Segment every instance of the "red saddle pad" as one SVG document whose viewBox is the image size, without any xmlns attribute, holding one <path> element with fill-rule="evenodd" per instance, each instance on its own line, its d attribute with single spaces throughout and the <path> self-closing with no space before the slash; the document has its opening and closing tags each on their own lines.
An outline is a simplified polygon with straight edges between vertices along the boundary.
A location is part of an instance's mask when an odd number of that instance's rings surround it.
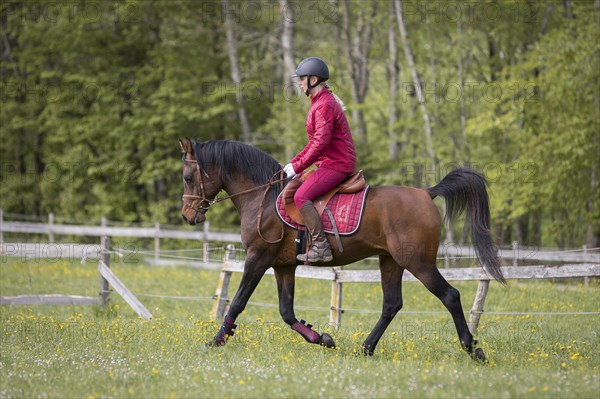
<svg viewBox="0 0 600 399">
<path fill-rule="evenodd" d="M 334 217 L 337 228 L 340 235 L 350 235 L 355 233 L 359 228 L 362 216 L 367 193 L 370 186 L 367 186 L 360 191 L 350 194 L 335 194 L 331 199 L 327 205 Z M 289 226 L 297 230 L 304 230 L 304 226 L 297 223 L 290 218 L 285 209 L 282 202 L 281 194 L 277 197 L 276 207 L 278 215 L 283 222 Z M 334 230 L 328 213 L 325 211 L 321 216 L 323 227 L 326 233 L 334 234 Z"/>
</svg>

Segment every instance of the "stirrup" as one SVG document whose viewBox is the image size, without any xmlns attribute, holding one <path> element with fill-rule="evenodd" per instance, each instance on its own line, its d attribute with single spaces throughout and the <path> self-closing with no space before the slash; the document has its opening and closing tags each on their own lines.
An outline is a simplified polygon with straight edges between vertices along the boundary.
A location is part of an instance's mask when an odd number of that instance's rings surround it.
<svg viewBox="0 0 600 399">
<path fill-rule="evenodd" d="M 322 248 L 318 248 L 318 246 L 313 244 L 309 250 L 304 254 L 299 254 L 296 258 L 298 261 L 311 263 L 322 262 L 331 262 L 333 259 L 332 251 L 328 243 L 326 243 L 327 246 Z"/>
</svg>

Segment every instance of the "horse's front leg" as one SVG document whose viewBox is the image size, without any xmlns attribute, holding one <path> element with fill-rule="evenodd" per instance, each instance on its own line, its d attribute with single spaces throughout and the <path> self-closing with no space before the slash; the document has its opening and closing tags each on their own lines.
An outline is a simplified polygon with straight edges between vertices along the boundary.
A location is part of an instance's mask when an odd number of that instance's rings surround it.
<svg viewBox="0 0 600 399">
<path fill-rule="evenodd" d="M 274 268 L 275 275 L 277 283 L 279 300 L 279 310 L 283 319 L 293 330 L 297 332 L 309 343 L 318 344 L 331 348 L 335 347 L 335 343 L 330 335 L 326 333 L 320 334 L 312 329 L 312 325 L 306 324 L 304 320 L 298 321 L 295 315 L 293 307 L 295 282 L 295 272 L 296 266 L 287 266 Z"/>
<path fill-rule="evenodd" d="M 232 301 L 227 314 L 224 318 L 223 323 L 217 334 L 210 345 L 215 346 L 225 345 L 229 337 L 232 336 L 236 327 L 235 321 L 238 316 L 245 308 L 250 297 L 259 283 L 269 266 L 265 266 L 268 262 L 259 261 L 252 257 L 246 259 L 243 275 L 239 287 Z"/>
</svg>

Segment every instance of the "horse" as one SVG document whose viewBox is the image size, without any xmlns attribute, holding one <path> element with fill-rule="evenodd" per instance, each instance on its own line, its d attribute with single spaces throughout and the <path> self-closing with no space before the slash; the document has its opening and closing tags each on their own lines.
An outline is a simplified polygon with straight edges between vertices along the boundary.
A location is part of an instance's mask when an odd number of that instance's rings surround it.
<svg viewBox="0 0 600 399">
<path fill-rule="evenodd" d="M 332 244 L 333 261 L 326 264 L 316 263 L 311 265 L 327 267 L 344 265 L 378 255 L 383 295 L 383 304 L 380 318 L 362 345 L 364 355 L 372 355 L 385 330 L 403 306 L 402 281 L 404 270 L 408 271 L 442 302 L 452 316 L 461 346 L 474 359 L 485 362 L 485 354 L 481 348 L 475 348 L 476 342 L 468 327 L 462 308 L 459 291 L 450 285 L 439 272 L 436 261 L 441 233 L 441 215 L 432 199 L 439 196 L 446 199 L 446 217 L 451 221 L 466 211 L 465 222 L 470 228 L 473 243 L 481 266 L 496 280 L 505 285 L 496 246 L 492 242 L 489 228 L 490 210 L 485 178 L 480 173 L 468 168 L 456 168 L 447 174 L 437 185 L 426 189 L 398 186 L 381 186 L 369 188 L 360 227 L 353 235 L 341 237 L 343 252 Z M 248 301 L 267 269 L 273 268 L 277 284 L 280 314 L 285 323 L 310 343 L 335 348 L 334 339 L 327 333 L 319 334 L 311 325 L 297 319 L 294 310 L 294 296 L 296 260 L 296 231 L 284 224 L 276 213 L 276 198 L 287 182 L 280 163 L 265 152 L 253 146 L 235 141 L 215 140 L 199 143 L 189 139 L 179 140 L 182 151 L 184 193 L 181 213 L 184 221 L 191 225 L 203 222 L 210 207 L 221 201 L 230 199 L 239 213 L 241 228 L 241 240 L 247 254 L 240 284 L 219 330 L 209 345 L 218 346 L 225 345 L 237 326 L 235 322 L 246 306 Z M 227 193 L 226 197 L 216 197 L 222 189 Z"/>
</svg>

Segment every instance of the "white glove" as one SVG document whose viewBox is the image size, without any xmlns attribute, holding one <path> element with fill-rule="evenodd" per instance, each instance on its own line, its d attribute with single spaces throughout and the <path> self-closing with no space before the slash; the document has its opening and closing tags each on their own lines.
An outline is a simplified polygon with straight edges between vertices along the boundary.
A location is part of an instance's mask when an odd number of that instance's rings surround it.
<svg viewBox="0 0 600 399">
<path fill-rule="evenodd" d="M 286 177 L 291 178 L 295 176 L 296 174 L 293 167 L 291 163 L 289 163 L 285 165 L 283 169 L 286 175 Z"/>
</svg>

